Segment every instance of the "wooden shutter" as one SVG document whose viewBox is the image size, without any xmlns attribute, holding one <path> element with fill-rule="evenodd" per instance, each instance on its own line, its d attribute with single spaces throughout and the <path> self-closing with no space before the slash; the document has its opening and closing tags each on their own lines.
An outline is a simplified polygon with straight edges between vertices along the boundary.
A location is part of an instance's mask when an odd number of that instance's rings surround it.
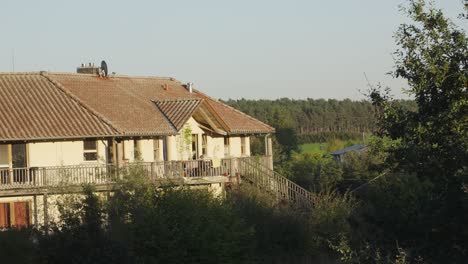
<svg viewBox="0 0 468 264">
<path fill-rule="evenodd" d="M 0 203 L 0 228 L 7 228 L 10 226 L 9 223 L 9 203 Z"/>
<path fill-rule="evenodd" d="M 28 202 L 16 202 L 14 203 L 15 217 L 15 224 L 14 222 L 15 227 L 20 228 L 24 228 L 29 227 L 30 223 L 29 222 L 29 206 Z"/>
</svg>

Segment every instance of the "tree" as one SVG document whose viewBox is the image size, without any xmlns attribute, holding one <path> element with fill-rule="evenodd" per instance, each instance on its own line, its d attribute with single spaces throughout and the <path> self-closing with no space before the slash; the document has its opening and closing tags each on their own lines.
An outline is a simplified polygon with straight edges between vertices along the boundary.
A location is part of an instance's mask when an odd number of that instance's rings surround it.
<svg viewBox="0 0 468 264">
<path fill-rule="evenodd" d="M 390 100 L 388 92 L 383 92 L 378 89 L 371 89 L 370 96 L 373 104 L 380 107 L 379 123 L 381 136 L 387 136 L 399 143 L 389 150 L 400 171 L 415 173 L 422 181 L 429 181 L 431 195 L 427 196 L 421 211 L 416 213 L 424 215 L 425 223 L 420 225 L 424 238 L 413 238 L 422 242 L 421 248 L 434 259 L 438 259 L 437 252 L 443 252 L 443 256 L 449 257 L 446 262 L 460 262 L 468 257 L 468 229 L 466 225 L 468 218 L 468 197 L 463 188 L 468 181 L 468 158 L 468 41 L 465 33 L 444 16 L 442 11 L 428 5 L 422 0 L 410 0 L 406 13 L 412 19 L 412 24 L 402 24 L 397 31 L 395 36 L 399 49 L 395 52 L 396 64 L 393 76 L 407 80 L 410 94 L 414 96 L 418 111 L 411 111 L 399 106 Z"/>
</svg>

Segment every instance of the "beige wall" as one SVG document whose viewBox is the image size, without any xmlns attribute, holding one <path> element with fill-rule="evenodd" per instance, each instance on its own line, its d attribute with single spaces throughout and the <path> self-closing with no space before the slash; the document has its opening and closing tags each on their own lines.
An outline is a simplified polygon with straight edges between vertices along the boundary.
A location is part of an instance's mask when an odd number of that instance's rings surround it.
<svg viewBox="0 0 468 264">
<path fill-rule="evenodd" d="M 43 143 L 33 143 L 29 144 L 29 167 L 44 166 L 49 166 L 72 165 L 79 165 L 83 163 L 83 141 L 70 141 L 68 142 L 55 142 L 51 143 L 47 142 Z"/>
<path fill-rule="evenodd" d="M 140 143 L 140 147 L 141 157 L 145 162 L 153 162 L 154 160 L 154 144 L 153 140 L 140 140 L 139 145 Z"/>
<path fill-rule="evenodd" d="M 0 144 L 0 167 L 7 167 L 9 166 L 8 159 L 8 145 L 5 144 L 5 145 Z"/>
<path fill-rule="evenodd" d="M 48 166 L 77 165 L 90 164 L 101 164 L 106 162 L 106 146 L 107 142 L 99 140 L 97 145 L 98 157 L 98 161 L 84 161 L 84 148 L 83 141 L 69 141 L 59 142 L 29 143 L 29 167 Z"/>
<path fill-rule="evenodd" d="M 241 141 L 240 137 L 230 137 L 230 157 L 241 157 Z"/>
<path fill-rule="evenodd" d="M 84 148 L 82 141 L 46 142 L 28 144 L 29 152 L 29 167 L 54 166 L 79 165 L 104 164 L 106 161 L 106 149 L 107 141 L 98 140 L 98 161 L 85 161 L 83 156 Z M 168 156 L 169 160 L 187 160 L 191 159 L 191 143 L 186 142 L 182 134 L 175 136 L 169 136 L 166 141 L 171 150 L 168 150 Z M 207 135 L 207 153 L 204 158 L 216 159 L 224 158 L 224 136 L 219 136 Z M 154 162 L 154 146 L 153 139 L 139 140 L 139 148 L 142 160 L 146 162 Z M 230 137 L 230 153 L 228 157 L 241 157 L 241 137 Z M 125 140 L 124 145 L 125 160 L 129 162 L 134 162 L 134 145 L 133 140 Z M 199 128 L 195 120 L 191 120 L 187 126 L 191 128 L 193 134 L 197 134 L 199 143 L 199 152 L 201 156 L 202 142 L 202 136 L 205 132 Z M 0 145 L 0 167 L 8 167 L 8 149 L 7 145 Z M 246 155 L 250 156 L 250 139 L 246 137 Z M 157 139 L 160 143 L 160 148 L 159 150 L 161 161 L 163 157 L 163 140 Z"/>
<path fill-rule="evenodd" d="M 167 137 L 168 148 L 172 148 L 168 151 L 169 155 L 169 160 L 186 160 L 191 159 L 191 144 L 188 144 L 184 138 L 184 134 L 183 130 L 188 128 L 191 130 L 191 134 L 198 134 L 198 146 L 200 155 L 201 155 L 202 143 L 202 135 L 206 133 L 192 117 L 179 132 L 180 134 L 176 136 L 171 136 Z M 209 134 L 207 137 L 207 153 L 205 158 L 225 158 L 224 151 L 224 136 L 216 136 Z M 241 153 L 241 137 L 230 137 L 230 153 L 228 157 L 239 157 L 243 156 Z M 250 141 L 248 137 L 246 137 L 246 156 L 250 156 Z"/>
<path fill-rule="evenodd" d="M 211 158 L 224 158 L 224 137 L 220 136 L 216 137 L 212 137 L 208 136 L 208 157 Z"/>
<path fill-rule="evenodd" d="M 54 166 L 102 164 L 106 162 L 106 140 L 98 140 L 98 161 L 84 161 L 84 146 L 82 141 L 44 142 L 28 144 L 29 154 L 29 167 Z M 167 149 L 168 160 L 188 160 L 192 158 L 191 149 L 191 144 L 184 139 L 183 130 L 181 130 L 179 135 L 166 137 Z M 207 140 L 207 152 L 204 158 L 216 159 L 225 158 L 224 151 L 224 136 L 213 135 L 208 131 Z M 154 139 L 142 139 L 138 141 L 140 154 L 141 159 L 146 162 L 154 162 Z M 183 128 L 190 128 L 192 134 L 197 134 L 199 143 L 198 146 L 200 156 L 202 153 L 202 135 L 206 133 L 192 117 Z M 230 137 L 229 155 L 225 157 L 241 157 L 241 136 Z M 133 140 L 123 140 L 125 160 L 129 162 L 134 162 L 134 144 Z M 8 167 L 8 145 L 0 145 L 0 167 Z M 244 156 L 250 156 L 250 139 L 246 136 L 246 152 Z M 160 141 L 159 157 L 163 159 L 163 139 L 155 139 Z"/>
</svg>

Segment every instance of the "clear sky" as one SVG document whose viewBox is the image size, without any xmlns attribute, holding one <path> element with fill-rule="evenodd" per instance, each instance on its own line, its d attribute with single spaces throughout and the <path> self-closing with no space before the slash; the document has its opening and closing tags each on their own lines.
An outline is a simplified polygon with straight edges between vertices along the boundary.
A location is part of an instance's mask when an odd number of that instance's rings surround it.
<svg viewBox="0 0 468 264">
<path fill-rule="evenodd" d="M 344 98 L 359 99 L 364 98 L 359 91 L 367 89 L 364 71 L 372 83 L 378 82 L 391 87 L 396 96 L 404 97 L 401 92 L 404 83 L 385 74 L 393 69 L 392 51 L 396 48 L 392 36 L 398 26 L 404 19 L 398 7 L 404 0 L 320 0 L 228 0 L 114 1 L 93 0 L 67 1 L 61 0 L 47 1 L 1 0 L 0 13 L 0 71 L 13 71 L 12 57 L 14 53 L 14 71 L 41 71 L 74 72 L 80 63 L 91 62 L 99 64 L 102 59 L 107 61 L 110 71 L 125 75 L 172 76 L 183 82 L 193 82 L 195 87 L 217 98 L 266 98 L 270 99 L 282 97 L 297 98 Z M 435 4 L 466 29 L 467 24 L 455 18 L 462 10 L 461 0 L 434 0 Z"/>
</svg>

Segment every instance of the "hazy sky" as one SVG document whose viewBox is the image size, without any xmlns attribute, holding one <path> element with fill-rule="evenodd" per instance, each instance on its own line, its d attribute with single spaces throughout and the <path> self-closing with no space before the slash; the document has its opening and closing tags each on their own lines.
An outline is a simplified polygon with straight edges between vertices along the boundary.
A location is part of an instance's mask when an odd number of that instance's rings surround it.
<svg viewBox="0 0 468 264">
<path fill-rule="evenodd" d="M 14 52 L 14 71 L 45 71 L 74 72 L 80 63 L 91 62 L 99 64 L 102 59 L 107 61 L 110 71 L 125 75 L 172 76 L 183 82 L 193 82 L 196 88 L 218 98 L 277 98 L 281 97 L 298 98 L 363 98 L 359 91 L 366 88 L 365 72 L 372 83 L 378 82 L 391 87 L 397 96 L 402 96 L 401 89 L 405 84 L 386 75 L 393 67 L 392 52 L 395 48 L 392 36 L 398 26 L 404 19 L 398 7 L 402 0 L 337 0 L 333 1 L 301 0 L 237 0 L 233 1 L 215 0 L 129 1 L 66 1 L 62 0 L 48 1 L 1 0 L 0 15 L 0 71 L 13 71 L 12 58 Z M 435 5 L 441 8 L 466 29 L 466 22 L 455 18 L 462 10 L 461 0 L 435 0 Z"/>
</svg>

